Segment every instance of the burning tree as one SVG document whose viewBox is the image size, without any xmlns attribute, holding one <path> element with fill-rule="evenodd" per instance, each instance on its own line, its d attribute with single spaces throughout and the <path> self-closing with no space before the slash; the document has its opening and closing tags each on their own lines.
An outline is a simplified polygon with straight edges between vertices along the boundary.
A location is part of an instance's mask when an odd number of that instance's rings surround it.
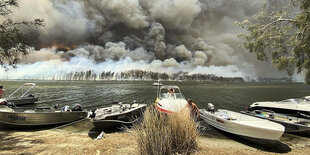
<svg viewBox="0 0 310 155">
<path fill-rule="evenodd" d="M 18 3 L 17 0 L 0 0 L 0 64 L 5 67 L 6 65 L 10 65 L 15 67 L 16 63 L 19 61 L 19 57 L 23 55 L 27 55 L 27 49 L 30 45 L 26 40 L 27 35 L 22 31 L 26 29 L 27 28 L 29 28 L 41 26 L 45 25 L 43 19 L 36 19 L 33 21 L 25 21 L 17 22 L 12 20 L 10 16 L 12 13 L 12 8 L 17 7 L 18 7 Z"/>
</svg>

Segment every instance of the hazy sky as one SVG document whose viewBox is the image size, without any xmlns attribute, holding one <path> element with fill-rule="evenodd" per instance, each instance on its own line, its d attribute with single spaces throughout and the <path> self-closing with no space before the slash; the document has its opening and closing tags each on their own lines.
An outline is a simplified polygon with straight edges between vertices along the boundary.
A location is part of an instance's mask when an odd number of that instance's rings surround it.
<svg viewBox="0 0 310 155">
<path fill-rule="evenodd" d="M 23 59 L 18 72 L 13 75 L 22 77 L 27 76 L 52 76 L 52 74 L 63 74 L 76 71 L 94 70 L 99 73 L 103 71 L 122 71 L 134 69 L 149 70 L 155 72 L 161 72 L 174 73 L 180 71 L 187 71 L 191 73 L 198 73 L 215 74 L 223 76 L 235 76 L 255 78 L 260 77 L 284 77 L 285 73 L 277 71 L 270 63 L 257 61 L 256 56 L 239 47 L 242 42 L 236 35 L 242 31 L 234 22 L 252 18 L 265 2 L 264 0 L 139 0 L 74 0 L 70 1 L 60 0 L 22 0 L 19 7 L 14 11 L 13 18 L 17 20 L 32 20 L 36 18 L 43 18 L 46 23 L 45 27 L 34 30 L 26 30 L 30 35 L 30 41 L 35 44 L 28 57 Z M 26 75 L 27 69 L 36 67 L 36 71 L 30 75 Z M 69 51 L 63 52 L 58 48 L 69 48 Z M 47 74 L 46 70 L 53 71 Z"/>
</svg>

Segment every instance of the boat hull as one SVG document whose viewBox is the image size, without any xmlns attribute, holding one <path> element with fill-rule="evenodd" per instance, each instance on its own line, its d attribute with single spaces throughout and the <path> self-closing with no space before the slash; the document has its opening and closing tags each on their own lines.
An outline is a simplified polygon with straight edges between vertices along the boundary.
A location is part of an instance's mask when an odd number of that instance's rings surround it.
<svg viewBox="0 0 310 155">
<path fill-rule="evenodd" d="M 11 98 L 5 98 L 7 102 L 11 102 L 15 104 L 13 105 L 19 106 L 33 104 L 38 101 L 38 99 L 34 97 L 25 97 L 15 98 L 9 97 Z"/>
<path fill-rule="evenodd" d="M 114 114 L 108 115 L 103 119 L 93 118 L 90 120 L 92 123 L 95 129 L 108 129 L 115 128 L 123 126 L 129 126 L 134 124 L 140 121 L 146 108 L 146 105 L 142 105 L 142 106 L 137 108 L 137 109 L 126 111 Z"/>
<path fill-rule="evenodd" d="M 176 113 L 181 111 L 182 109 L 186 108 L 188 104 L 186 100 L 184 99 L 161 99 L 163 100 L 158 100 L 156 103 L 156 109 L 162 112 L 170 114 Z"/>
<path fill-rule="evenodd" d="M 112 120 L 95 120 L 97 121 L 92 121 L 93 124 L 95 129 L 109 129 L 116 128 L 124 126 L 131 126 L 138 122 L 138 120 L 128 121 Z"/>
<path fill-rule="evenodd" d="M 241 121 L 237 121 L 229 120 L 215 116 L 211 113 L 203 109 L 201 111 L 200 109 L 202 119 L 212 126 L 216 128 L 224 131 L 230 133 L 246 137 L 257 138 L 255 139 L 272 140 L 279 140 L 279 139 L 282 135 L 284 131 L 284 127 L 282 126 L 283 128 L 279 130 L 275 130 L 269 129 L 264 128 L 265 123 L 259 120 L 255 120 L 251 121 L 249 126 L 247 123 Z M 273 122 L 268 121 L 271 123 Z"/>
<path fill-rule="evenodd" d="M 87 117 L 87 113 L 86 111 L 82 111 L 76 112 L 78 111 L 73 111 L 71 112 L 52 112 L 32 113 L 27 113 L 21 112 L 23 113 L 17 112 L 0 112 L 0 123 L 8 125 L 17 126 L 39 126 L 52 125 L 69 123 L 83 119 Z"/>
<path fill-rule="evenodd" d="M 242 113 L 253 116 L 275 122 L 280 124 L 284 126 L 285 128 L 285 132 L 290 133 L 310 133 L 310 121 L 306 124 L 304 124 L 296 122 L 290 122 L 289 119 L 279 118 L 280 119 L 271 118 L 256 114 L 251 111 L 241 111 L 241 113 Z M 294 118 L 292 117 L 290 116 L 290 118 Z M 294 119 L 297 120 L 297 118 Z M 286 120 L 288 121 L 285 121 Z"/>
</svg>

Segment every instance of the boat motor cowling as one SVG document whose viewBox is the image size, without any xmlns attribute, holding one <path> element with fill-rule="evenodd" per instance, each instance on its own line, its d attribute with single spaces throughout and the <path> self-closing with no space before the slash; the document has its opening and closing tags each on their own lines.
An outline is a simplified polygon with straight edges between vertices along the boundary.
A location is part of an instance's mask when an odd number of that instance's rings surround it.
<svg viewBox="0 0 310 155">
<path fill-rule="evenodd" d="M 207 107 L 208 111 L 213 112 L 214 112 L 215 109 L 213 104 L 212 103 L 208 103 Z"/>
<path fill-rule="evenodd" d="M 82 108 L 80 104 L 76 104 L 72 109 L 72 111 L 82 111 Z"/>
</svg>

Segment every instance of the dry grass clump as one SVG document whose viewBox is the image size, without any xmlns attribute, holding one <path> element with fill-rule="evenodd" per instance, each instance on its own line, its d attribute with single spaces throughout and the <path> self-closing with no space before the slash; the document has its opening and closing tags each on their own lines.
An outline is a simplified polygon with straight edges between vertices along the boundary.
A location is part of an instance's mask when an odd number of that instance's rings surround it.
<svg viewBox="0 0 310 155">
<path fill-rule="evenodd" d="M 165 154 L 164 155 L 180 153 L 183 154 L 188 154 L 193 152 L 197 150 L 197 143 L 196 139 L 198 136 L 196 129 L 196 125 L 194 121 L 190 116 L 188 109 L 183 109 L 180 113 L 172 114 L 168 115 L 158 111 L 153 107 L 149 107 L 144 114 L 144 119 L 142 123 L 134 127 L 133 131 L 134 133 L 134 138 L 138 144 L 139 152 L 140 154 L 159 155 Z"/>
</svg>

